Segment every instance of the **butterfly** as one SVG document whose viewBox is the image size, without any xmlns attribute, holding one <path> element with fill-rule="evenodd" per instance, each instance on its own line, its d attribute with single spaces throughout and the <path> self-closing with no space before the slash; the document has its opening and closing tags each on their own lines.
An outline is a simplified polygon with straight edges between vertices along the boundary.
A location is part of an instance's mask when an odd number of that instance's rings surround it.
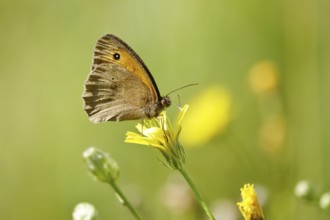
<svg viewBox="0 0 330 220">
<path fill-rule="evenodd" d="M 106 34 L 97 41 L 94 52 L 94 56 L 91 70 L 84 85 L 84 90 L 82 96 L 84 103 L 84 108 L 90 120 L 94 123 L 109 121 L 118 121 L 142 119 L 157 117 L 165 108 L 170 106 L 172 100 L 167 96 L 161 96 L 156 83 L 150 72 L 140 57 L 121 39 L 111 34 Z"/>
</svg>

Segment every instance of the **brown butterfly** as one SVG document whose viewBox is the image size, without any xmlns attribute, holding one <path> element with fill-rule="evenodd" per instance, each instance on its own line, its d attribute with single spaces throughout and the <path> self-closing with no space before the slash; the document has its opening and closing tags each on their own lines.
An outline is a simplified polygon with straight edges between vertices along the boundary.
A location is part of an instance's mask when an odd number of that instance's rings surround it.
<svg viewBox="0 0 330 220">
<path fill-rule="evenodd" d="M 124 41 L 113 35 L 107 34 L 99 39 L 96 44 L 91 72 L 89 74 L 85 83 L 85 88 L 82 95 L 84 102 L 84 109 L 92 122 L 97 123 L 107 121 L 118 121 L 151 118 L 158 116 L 163 109 L 170 106 L 171 102 L 168 96 L 161 97 L 158 88 L 150 72 L 142 60 Z"/>
</svg>

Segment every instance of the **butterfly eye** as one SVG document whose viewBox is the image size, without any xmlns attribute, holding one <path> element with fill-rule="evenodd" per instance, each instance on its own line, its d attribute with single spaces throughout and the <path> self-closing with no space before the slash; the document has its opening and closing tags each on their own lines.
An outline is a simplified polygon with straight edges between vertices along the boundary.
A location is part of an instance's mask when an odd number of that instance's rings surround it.
<svg viewBox="0 0 330 220">
<path fill-rule="evenodd" d="M 115 60 L 119 60 L 120 58 L 120 54 L 119 53 L 115 53 L 113 56 L 113 57 Z"/>
</svg>

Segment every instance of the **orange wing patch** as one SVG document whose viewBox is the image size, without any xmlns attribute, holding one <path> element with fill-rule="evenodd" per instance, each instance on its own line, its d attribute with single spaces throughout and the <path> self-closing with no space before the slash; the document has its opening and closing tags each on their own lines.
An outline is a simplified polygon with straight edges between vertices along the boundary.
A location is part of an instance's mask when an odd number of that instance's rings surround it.
<svg viewBox="0 0 330 220">
<path fill-rule="evenodd" d="M 150 92 L 153 100 L 157 100 L 160 99 L 158 90 L 156 86 L 151 78 L 150 74 L 144 65 L 142 60 L 138 56 L 131 48 L 115 36 L 111 35 L 106 35 L 99 39 L 96 45 L 94 53 L 94 59 L 92 67 L 92 71 L 97 65 L 104 63 L 111 63 L 119 65 L 125 68 L 135 75 L 143 82 Z"/>
</svg>

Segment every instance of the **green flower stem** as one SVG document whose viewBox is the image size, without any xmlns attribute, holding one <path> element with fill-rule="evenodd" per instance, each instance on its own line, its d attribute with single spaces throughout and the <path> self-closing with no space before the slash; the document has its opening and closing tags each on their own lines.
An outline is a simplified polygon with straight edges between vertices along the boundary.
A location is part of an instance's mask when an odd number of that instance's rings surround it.
<svg viewBox="0 0 330 220">
<path fill-rule="evenodd" d="M 117 185 L 115 181 L 111 181 L 113 182 L 110 182 L 110 184 L 123 203 L 124 206 L 126 206 L 135 218 L 135 219 L 142 220 L 143 220 L 143 219 L 139 213 L 137 211 L 131 204 L 123 193 Z"/>
<path fill-rule="evenodd" d="M 209 218 L 209 219 L 214 220 L 215 220 L 215 218 L 211 212 L 209 208 L 204 201 L 199 193 L 192 180 L 188 173 L 183 169 L 185 168 L 181 168 L 177 170 L 182 174 L 182 175 L 188 183 L 190 187 L 195 195 L 196 198 L 202 207 Z"/>
</svg>

